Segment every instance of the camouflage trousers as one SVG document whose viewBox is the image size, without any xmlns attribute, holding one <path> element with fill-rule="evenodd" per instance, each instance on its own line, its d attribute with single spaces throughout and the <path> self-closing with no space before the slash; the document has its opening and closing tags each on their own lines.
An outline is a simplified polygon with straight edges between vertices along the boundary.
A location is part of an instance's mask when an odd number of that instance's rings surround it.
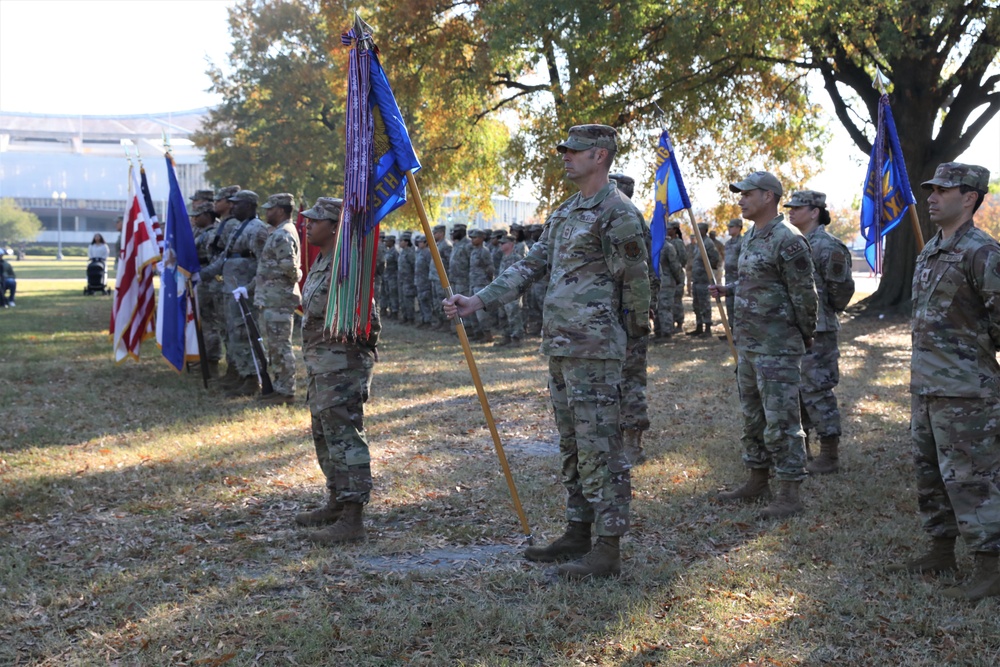
<svg viewBox="0 0 1000 667">
<path fill-rule="evenodd" d="M 418 289 L 417 298 L 419 309 L 418 323 L 425 324 L 430 324 L 435 321 L 433 309 L 433 294 L 430 285 Z"/>
<path fill-rule="evenodd" d="M 507 328 L 505 333 L 513 339 L 522 339 L 524 336 L 524 326 L 522 316 L 522 311 L 519 298 L 503 305 L 506 316 Z"/>
<path fill-rule="evenodd" d="M 296 371 L 295 357 L 292 344 L 292 338 L 294 323 L 294 315 L 293 311 L 265 309 L 261 319 L 263 332 L 266 337 L 268 358 L 268 369 L 275 391 L 280 394 L 290 396 L 295 395 L 296 383 L 295 375 Z"/>
<path fill-rule="evenodd" d="M 725 299 L 725 305 L 726 315 L 729 325 L 731 331 L 733 328 L 733 321 L 734 303 L 735 297 L 728 294 L 726 294 Z"/>
<path fill-rule="evenodd" d="M 432 322 L 439 324 L 443 322 L 449 322 L 444 314 L 442 301 L 446 298 L 447 294 L 446 290 L 436 281 L 432 281 L 432 313 L 433 317 Z"/>
<path fill-rule="evenodd" d="M 563 357 L 549 357 L 549 389 L 560 439 L 560 451 L 562 463 L 562 481 L 567 493 L 566 519 L 570 521 L 595 524 L 595 533 L 600 536 L 622 536 L 628 531 L 631 494 L 630 467 L 623 452 L 619 420 L 621 370 L 622 362 L 617 360 L 598 360 Z"/>
<path fill-rule="evenodd" d="M 681 288 L 675 285 L 664 285 L 661 283 L 657 305 L 656 314 L 656 332 L 662 334 L 672 335 L 674 324 L 676 317 L 674 313 L 675 303 L 675 295 L 681 291 Z"/>
<path fill-rule="evenodd" d="M 712 304 L 709 293 L 707 283 L 697 282 L 692 284 L 692 292 L 693 308 L 696 319 L 696 324 L 711 327 L 712 323 Z"/>
<path fill-rule="evenodd" d="M 408 322 L 414 322 L 416 309 L 415 304 L 416 293 L 415 289 L 401 287 L 398 291 L 399 295 L 399 312 L 402 320 Z"/>
<path fill-rule="evenodd" d="M 925 531 L 933 537 L 957 537 L 960 533 L 971 552 L 1000 553 L 1000 402 L 995 398 L 958 398 L 915 395 L 911 396 L 911 433 L 917 480 L 918 503 Z"/>
<path fill-rule="evenodd" d="M 649 335 L 638 338 L 628 337 L 626 347 L 626 357 L 622 370 L 620 420 L 622 429 L 645 431 L 649 429 L 650 425 L 648 416 L 646 395 L 647 377 L 647 354 Z"/>
<path fill-rule="evenodd" d="M 227 358 L 228 362 L 233 365 L 241 377 L 256 376 L 256 370 L 253 360 L 253 355 L 249 340 L 247 327 L 244 321 L 238 304 L 231 294 L 227 295 L 226 313 L 227 337 L 226 336 Z M 250 313 L 259 323 L 259 310 L 251 304 Z"/>
<path fill-rule="evenodd" d="M 684 289 L 684 285 L 682 284 L 675 288 L 674 296 L 673 319 L 675 325 L 682 325 L 685 319 L 685 312 L 683 304 Z"/>
<path fill-rule="evenodd" d="M 476 318 L 479 330 L 485 333 L 491 333 L 498 329 L 498 310 L 502 310 L 502 306 L 495 309 L 482 309 L 476 312 Z M 469 294 L 475 294 L 487 285 L 470 285 L 469 290 Z"/>
<path fill-rule="evenodd" d="M 373 282 L 373 297 L 377 308 L 382 306 L 382 277 L 377 275 Z"/>
<path fill-rule="evenodd" d="M 209 291 L 210 297 L 214 305 L 216 315 L 214 319 L 215 329 L 221 343 L 224 347 L 224 356 L 228 366 L 234 366 L 234 362 L 228 346 L 228 322 L 230 302 L 233 301 L 231 294 L 223 290 L 221 282 L 213 280 Z"/>
<path fill-rule="evenodd" d="M 372 375 L 372 367 L 354 368 L 337 371 L 335 381 L 329 375 L 323 376 L 325 388 L 317 389 L 316 378 L 309 378 L 309 397 L 312 420 L 312 434 L 319 465 L 326 479 L 326 485 L 338 502 L 368 503 L 373 488 L 369 448 L 364 432 L 364 404 L 368 398 Z"/>
<path fill-rule="evenodd" d="M 461 318 L 463 324 L 468 335 L 474 335 L 479 333 L 479 320 L 477 315 L 469 317 Z M 470 296 L 474 294 L 465 283 L 452 283 L 452 290 L 454 294 L 460 294 Z"/>
<path fill-rule="evenodd" d="M 841 419 L 836 396 L 832 390 L 839 384 L 839 350 L 836 330 L 827 332 L 816 332 L 812 348 L 803 355 L 801 367 L 802 381 L 800 388 L 800 398 L 803 430 L 807 433 L 814 427 L 819 437 L 837 436 L 841 435 Z"/>
<path fill-rule="evenodd" d="M 546 296 L 548 281 L 548 273 L 545 278 L 534 282 L 528 289 L 532 296 L 532 304 L 531 320 L 529 324 L 529 332 L 533 335 L 540 335 L 543 327 L 543 308 Z"/>
<path fill-rule="evenodd" d="M 382 291 L 384 298 L 384 305 L 389 311 L 395 315 L 399 312 L 399 299 L 398 278 L 398 274 L 385 274 Z"/>
<path fill-rule="evenodd" d="M 222 357 L 222 337 L 219 330 L 225 331 L 224 318 L 218 309 L 215 297 L 207 280 L 198 284 L 196 288 L 200 322 L 206 349 L 206 356 L 209 361 L 219 361 Z"/>
<path fill-rule="evenodd" d="M 799 481 L 805 477 L 805 460 L 804 434 L 800 422 L 799 388 L 801 380 L 799 355 L 769 355 L 740 351 L 737 372 L 737 381 L 743 417 L 742 460 L 748 468 L 765 469 L 774 467 L 776 479 L 783 481 Z"/>
</svg>

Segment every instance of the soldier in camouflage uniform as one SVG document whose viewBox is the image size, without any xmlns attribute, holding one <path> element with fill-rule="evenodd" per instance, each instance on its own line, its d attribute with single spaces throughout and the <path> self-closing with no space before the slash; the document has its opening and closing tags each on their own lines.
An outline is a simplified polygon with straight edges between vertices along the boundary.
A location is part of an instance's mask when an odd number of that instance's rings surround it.
<svg viewBox="0 0 1000 667">
<path fill-rule="evenodd" d="M 742 242 L 743 222 L 741 218 L 732 218 L 728 224 L 729 240 L 725 243 L 723 255 L 724 259 L 724 278 L 725 284 L 730 284 L 737 279 L 739 255 Z M 730 329 L 733 327 L 733 302 L 734 298 L 727 293 L 725 300 L 726 311 Z M 725 335 L 720 335 L 719 340 L 727 340 Z"/>
<path fill-rule="evenodd" d="M 406 324 L 415 324 L 415 301 L 417 293 L 414 273 L 415 269 L 416 253 L 412 245 L 412 232 L 404 231 L 400 237 L 400 249 L 397 266 L 400 322 Z"/>
<path fill-rule="evenodd" d="M 525 258 L 505 271 L 495 282 L 472 297 L 456 296 L 446 302 L 448 315 L 464 315 L 516 299 L 531 283 L 548 273 L 551 282 L 543 309 L 544 316 L 542 352 L 549 356 L 549 387 L 559 432 L 563 483 L 567 491 L 567 532 L 548 547 L 529 547 L 524 554 L 530 560 L 553 562 L 575 557 L 579 560 L 559 566 L 560 575 L 571 578 L 612 576 L 620 571 L 620 539 L 629 529 L 630 465 L 623 452 L 619 418 L 622 367 L 628 336 L 639 337 L 649 334 L 649 293 L 647 259 L 640 215 L 634 205 L 608 180 L 609 167 L 617 148 L 615 129 L 600 124 L 571 127 L 568 140 L 558 145 L 568 177 L 581 189 L 549 216 L 542 235 Z M 595 523 L 598 540 L 591 546 L 591 523 Z"/>
<path fill-rule="evenodd" d="M 196 190 L 194 194 L 190 197 L 191 207 L 192 210 L 200 208 L 199 204 L 207 203 L 210 204 L 214 204 L 215 194 L 213 190 L 209 190 Z"/>
<path fill-rule="evenodd" d="M 828 474 L 839 470 L 839 444 L 842 431 L 840 414 L 834 389 L 839 383 L 838 313 L 845 309 L 854 293 L 854 283 L 851 273 L 851 255 L 846 245 L 825 231 L 831 216 L 826 209 L 826 195 L 820 192 L 806 190 L 793 192 L 785 207 L 789 209 L 789 221 L 805 235 L 811 249 L 818 300 L 818 320 L 813 345 L 802 358 L 800 398 L 803 428 L 807 436 L 813 427 L 820 440 L 821 454 L 807 464 L 807 471 L 813 474 Z"/>
<path fill-rule="evenodd" d="M 911 362 L 911 430 L 917 478 L 917 495 L 924 529 L 932 539 L 931 550 L 924 556 L 889 569 L 919 572 L 937 572 L 956 568 L 954 549 L 957 536 L 961 534 L 976 563 L 973 574 L 963 585 L 944 590 L 946 596 L 973 601 L 1000 594 L 998 563 L 1000 544 L 1000 370 L 996 356 L 1000 346 L 1000 244 L 974 225 L 973 216 L 987 194 L 990 173 L 984 167 L 946 162 L 937 167 L 934 178 L 921 184 L 931 191 L 928 197 L 929 218 L 940 228 L 918 256 L 913 278 L 912 357 Z"/>
<path fill-rule="evenodd" d="M 382 291 L 384 278 L 386 254 L 385 232 L 380 230 L 379 237 L 379 241 L 376 248 L 375 269 L 375 277 L 373 281 L 373 297 L 377 306 L 381 308 L 383 303 L 382 298 Z"/>
<path fill-rule="evenodd" d="M 216 194 L 213 206 L 218 220 L 213 237 L 209 242 L 212 261 L 220 258 L 224 253 L 229 236 L 238 224 L 232 213 L 233 204 L 228 199 L 242 189 L 240 185 L 231 185 L 220 189 Z M 218 334 L 225 346 L 228 335 L 230 312 L 231 293 L 226 291 L 220 274 L 213 280 L 206 276 L 203 269 L 200 279 L 210 285 L 209 292 L 219 314 L 216 320 L 218 327 Z M 242 380 L 227 344 L 225 354 L 227 369 L 219 385 L 221 389 L 228 390 L 238 385 Z"/>
<path fill-rule="evenodd" d="M 234 228 L 228 238 L 224 252 L 202 271 L 203 280 L 221 277 L 227 301 L 227 347 L 240 379 L 225 395 L 229 396 L 250 396 L 256 394 L 260 388 L 246 325 L 232 292 L 239 287 L 245 287 L 248 294 L 248 302 L 252 304 L 255 293 L 257 262 L 270 231 L 269 227 L 256 216 L 258 197 L 253 191 L 241 190 L 228 199 L 233 203 L 232 212 L 238 224 L 229 223 Z M 255 308 L 251 305 L 251 314 L 255 316 Z"/>
<path fill-rule="evenodd" d="M 297 514 L 294 521 L 303 526 L 329 525 L 308 535 L 313 542 L 330 545 L 364 539 L 363 508 L 369 501 L 373 485 L 369 449 L 364 430 L 364 404 L 368 401 L 374 365 L 378 358 L 376 346 L 381 329 L 378 310 L 372 306 L 371 334 L 364 340 L 342 340 L 324 335 L 325 317 L 331 279 L 332 256 L 342 199 L 320 197 L 313 207 L 302 213 L 307 219 L 307 240 L 322 250 L 308 273 L 302 292 L 302 345 L 308 380 L 308 399 L 312 422 L 312 434 L 318 461 L 325 477 L 329 498 L 326 506 L 313 511 Z"/>
<path fill-rule="evenodd" d="M 672 243 L 677 252 L 678 260 L 685 269 L 685 278 L 680 281 L 674 292 L 673 317 L 674 329 L 681 332 L 685 318 L 685 313 L 683 305 L 683 299 L 685 288 L 685 281 L 687 278 L 687 268 L 690 263 L 690 259 L 687 247 L 684 242 L 680 224 L 677 222 L 670 222 L 667 228 L 667 237 L 670 243 Z"/>
<path fill-rule="evenodd" d="M 219 311 L 212 290 L 217 281 L 199 280 L 196 289 L 200 321 L 205 347 L 205 352 L 208 362 L 209 376 L 213 378 L 219 377 L 219 363 L 222 357 L 222 338 L 219 330 L 224 331 L 225 323 L 223 313 Z M 193 206 L 191 213 L 191 220 L 195 228 L 195 244 L 200 266 L 205 267 L 215 258 L 210 244 L 214 241 L 217 225 L 213 202 L 200 199 Z"/>
<path fill-rule="evenodd" d="M 548 284 L 548 276 L 544 276 L 532 284 L 529 289 L 530 299 L 528 311 L 529 315 L 526 319 L 527 332 L 531 335 L 541 335 L 544 315 L 543 310 Z M 531 224 L 530 229 L 530 234 L 533 244 L 539 241 L 543 226 L 539 224 Z"/>
<path fill-rule="evenodd" d="M 661 249 L 659 258 L 660 280 L 658 303 L 656 311 L 656 318 L 657 322 L 655 338 L 664 341 L 672 338 L 675 325 L 675 313 L 677 294 L 683 290 L 685 276 L 683 264 L 678 254 L 677 246 L 668 238 Z"/>
<path fill-rule="evenodd" d="M 468 281 L 470 257 L 473 246 L 467 234 L 467 226 L 462 223 L 456 223 L 452 229 L 452 238 L 453 242 L 448 271 L 449 280 L 454 294 L 470 294 Z M 472 340 L 478 339 L 478 319 L 473 317 L 463 319 L 463 323 L 466 329 L 468 337 Z"/>
<path fill-rule="evenodd" d="M 778 494 L 761 515 L 765 518 L 781 518 L 803 511 L 798 489 L 805 476 L 804 434 L 800 421 L 799 395 L 801 358 L 812 342 L 816 324 L 817 300 L 809 245 L 804 236 L 778 213 L 778 202 L 783 188 L 776 176 L 759 170 L 740 182 L 729 186 L 731 191 L 742 193 L 739 202 L 743 218 L 754 221 L 755 225 L 743 241 L 736 283 L 722 287 L 712 285 L 710 291 L 713 297 L 725 291 L 735 294 L 734 334 L 738 355 L 737 379 L 743 415 L 743 462 L 750 470 L 750 479 L 741 488 L 718 495 L 723 500 L 752 500 L 769 495 L 769 469 L 774 467 L 779 486 Z"/>
<path fill-rule="evenodd" d="M 388 234 L 385 239 L 386 246 L 385 261 L 383 277 L 383 287 L 382 291 L 384 299 L 382 306 L 384 314 L 390 319 L 398 319 L 400 301 L 398 277 L 398 265 L 399 253 L 396 247 L 396 235 Z"/>
<path fill-rule="evenodd" d="M 499 275 L 500 271 L 499 267 L 503 257 L 503 252 L 501 248 L 501 239 L 507 234 L 502 230 L 497 229 L 492 232 L 490 238 L 490 247 L 489 247 L 494 268 L 494 276 Z M 495 329 L 502 332 L 508 332 L 509 328 L 505 308 L 503 307 L 497 309 L 494 314 L 496 324 Z M 499 345 L 503 341 L 498 341 L 493 345 Z"/>
<path fill-rule="evenodd" d="M 498 346 L 509 345 L 513 347 L 521 346 L 524 333 L 524 327 L 521 312 L 520 297 L 502 305 L 506 315 L 507 328 L 502 339 L 494 344 Z M 503 254 L 498 275 L 524 258 L 525 254 L 523 244 L 518 244 L 514 236 L 508 235 L 501 239 L 501 250 Z"/>
<path fill-rule="evenodd" d="M 416 234 L 414 237 L 416 245 L 416 254 L 414 268 L 414 274 L 419 312 L 417 327 L 423 329 L 431 326 L 433 319 L 433 296 L 429 268 L 433 263 L 431 252 L 428 246 L 426 237 L 422 234 Z"/>
<path fill-rule="evenodd" d="M 717 248 L 708 236 L 708 223 L 697 223 L 698 230 L 702 237 L 704 246 L 713 272 L 711 276 L 707 271 L 696 240 L 691 244 L 693 256 L 691 274 L 691 280 L 693 307 L 696 319 L 696 329 L 686 334 L 690 336 L 710 336 L 712 323 L 712 304 L 709 296 L 708 285 L 715 282 L 714 270 L 718 268 L 720 262 L 720 258 Z"/>
<path fill-rule="evenodd" d="M 485 242 L 488 232 L 478 229 L 473 229 L 468 231 L 472 247 L 469 257 L 469 270 L 468 287 L 469 293 L 473 294 L 489 285 L 495 277 L 495 272 L 490 249 Z M 482 310 L 476 313 L 480 332 L 479 340 L 483 342 L 493 342 L 493 331 L 498 325 L 493 311 Z"/>
<path fill-rule="evenodd" d="M 428 273 L 433 290 L 434 320 L 438 325 L 440 331 L 450 331 L 451 327 L 443 311 L 441 304 L 447 296 L 435 263 L 432 260 L 428 268 Z M 437 246 L 443 267 L 447 272 L 450 262 L 452 245 L 446 236 L 447 229 L 445 224 L 437 224 L 432 231 L 434 240 Z"/>
<path fill-rule="evenodd" d="M 268 224 L 273 230 L 268 236 L 258 259 L 254 305 L 262 309 L 261 328 L 267 340 L 268 368 L 274 390 L 271 394 L 258 397 L 263 403 L 294 403 L 296 369 L 292 341 L 294 314 L 301 302 L 300 280 L 302 276 L 300 238 L 291 218 L 295 198 L 289 193 L 272 194 L 262 207 Z"/>
</svg>

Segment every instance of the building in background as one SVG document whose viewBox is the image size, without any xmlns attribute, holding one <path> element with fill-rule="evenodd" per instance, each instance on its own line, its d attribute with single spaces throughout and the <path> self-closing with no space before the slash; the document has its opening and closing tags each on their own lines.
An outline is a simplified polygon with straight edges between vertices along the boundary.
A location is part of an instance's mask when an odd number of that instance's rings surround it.
<svg viewBox="0 0 1000 667">
<path fill-rule="evenodd" d="M 128 190 L 128 165 L 121 139 L 131 139 L 143 159 L 152 197 L 158 214 L 163 218 L 169 189 L 163 155 L 163 136 L 169 137 L 182 191 L 187 195 L 208 186 L 203 152 L 194 146 L 188 137 L 200 128 L 209 111 L 203 108 L 189 111 L 120 116 L 78 116 L 0 112 L 0 198 L 13 198 L 19 206 L 36 214 L 42 222 L 43 230 L 36 242 L 54 245 L 58 240 L 59 203 L 53 199 L 53 193 L 66 193 L 62 203 L 62 241 L 64 245 L 89 244 L 95 232 L 101 232 L 109 243 L 116 237 L 114 220 L 124 212 Z"/>
</svg>

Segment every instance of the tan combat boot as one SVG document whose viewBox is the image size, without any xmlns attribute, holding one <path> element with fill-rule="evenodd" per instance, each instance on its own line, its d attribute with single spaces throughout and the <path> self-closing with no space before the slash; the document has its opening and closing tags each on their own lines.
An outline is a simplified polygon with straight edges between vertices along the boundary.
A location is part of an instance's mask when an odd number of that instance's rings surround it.
<svg viewBox="0 0 1000 667">
<path fill-rule="evenodd" d="M 769 476 L 769 469 L 750 468 L 750 479 L 742 486 L 734 490 L 719 493 L 718 498 L 724 501 L 736 501 L 751 502 L 761 498 L 769 497 L 771 493 L 768 480 Z"/>
<path fill-rule="evenodd" d="M 820 438 L 820 454 L 809 463 L 807 464 L 806 469 L 809 473 L 818 475 L 836 473 L 839 469 L 838 457 L 839 441 L 839 436 L 828 436 Z"/>
<path fill-rule="evenodd" d="M 558 571 L 560 576 L 569 579 L 600 578 L 620 575 L 621 568 L 620 547 L 620 536 L 603 536 L 598 538 L 592 550 L 580 559 L 559 566 Z"/>
<path fill-rule="evenodd" d="M 297 524 L 308 527 L 317 526 L 333 523 L 339 519 L 343 511 L 343 505 L 335 500 L 335 494 L 331 491 L 326 506 L 313 511 L 298 513 L 294 519 Z"/>
<path fill-rule="evenodd" d="M 529 546 L 524 550 L 524 557 L 528 560 L 538 562 L 561 562 L 583 556 L 591 551 L 591 523 L 570 521 L 564 534 L 549 545 L 544 547 Z"/>
<path fill-rule="evenodd" d="M 259 380 L 254 376 L 246 376 L 241 383 L 228 390 L 225 395 L 228 397 L 243 397 L 256 395 L 260 390 Z"/>
<path fill-rule="evenodd" d="M 922 556 L 905 562 L 890 565 L 885 569 L 889 572 L 936 573 L 954 570 L 956 566 L 955 553 L 955 537 L 946 537 L 944 538 L 933 538 L 929 551 Z"/>
<path fill-rule="evenodd" d="M 238 373 L 234 365 L 231 364 L 227 366 L 226 373 L 219 379 L 218 386 L 222 389 L 230 389 L 237 385 L 242 381 L 242 377 Z"/>
<path fill-rule="evenodd" d="M 647 459 L 641 444 L 642 436 L 642 431 L 637 429 L 624 429 L 622 432 L 624 454 L 631 465 L 635 466 L 644 463 Z"/>
<path fill-rule="evenodd" d="M 344 502 L 341 515 L 336 522 L 318 531 L 311 533 L 308 537 L 311 541 L 324 545 L 332 545 L 363 540 L 366 536 L 363 520 L 363 503 Z"/>
<path fill-rule="evenodd" d="M 977 601 L 987 597 L 1000 596 L 1000 570 L 997 569 L 1000 556 L 996 553 L 975 552 L 974 556 L 975 564 L 973 575 L 964 585 L 946 589 L 943 593 L 947 597 L 972 601 Z"/>
<path fill-rule="evenodd" d="M 207 362 L 208 374 L 210 379 L 215 379 L 219 378 L 219 360 L 210 360 Z"/>
<path fill-rule="evenodd" d="M 778 480 L 778 493 L 769 505 L 761 512 L 760 517 L 768 519 L 778 519 L 783 518 L 801 513 L 804 508 L 799 497 L 799 491 L 802 481 L 792 481 Z"/>
</svg>

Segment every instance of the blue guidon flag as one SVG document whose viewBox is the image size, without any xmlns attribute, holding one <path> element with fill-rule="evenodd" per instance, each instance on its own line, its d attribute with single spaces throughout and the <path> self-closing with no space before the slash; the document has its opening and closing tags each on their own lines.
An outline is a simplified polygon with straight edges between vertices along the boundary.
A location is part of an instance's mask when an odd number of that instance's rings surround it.
<svg viewBox="0 0 1000 667">
<path fill-rule="evenodd" d="M 873 143 L 869 166 L 865 181 L 861 207 L 860 230 L 866 241 L 865 253 L 868 264 L 877 273 L 881 273 L 882 263 L 882 238 L 899 224 L 910 205 L 914 204 L 915 200 L 911 190 L 887 94 L 882 94 L 879 102 L 876 137 Z"/>
<path fill-rule="evenodd" d="M 655 208 L 650 225 L 651 241 L 652 265 L 657 276 L 660 276 L 659 257 L 666 238 L 666 225 L 670 215 L 692 207 L 682 179 L 668 132 L 664 129 L 655 153 L 656 165 L 655 196 Z"/>
</svg>

